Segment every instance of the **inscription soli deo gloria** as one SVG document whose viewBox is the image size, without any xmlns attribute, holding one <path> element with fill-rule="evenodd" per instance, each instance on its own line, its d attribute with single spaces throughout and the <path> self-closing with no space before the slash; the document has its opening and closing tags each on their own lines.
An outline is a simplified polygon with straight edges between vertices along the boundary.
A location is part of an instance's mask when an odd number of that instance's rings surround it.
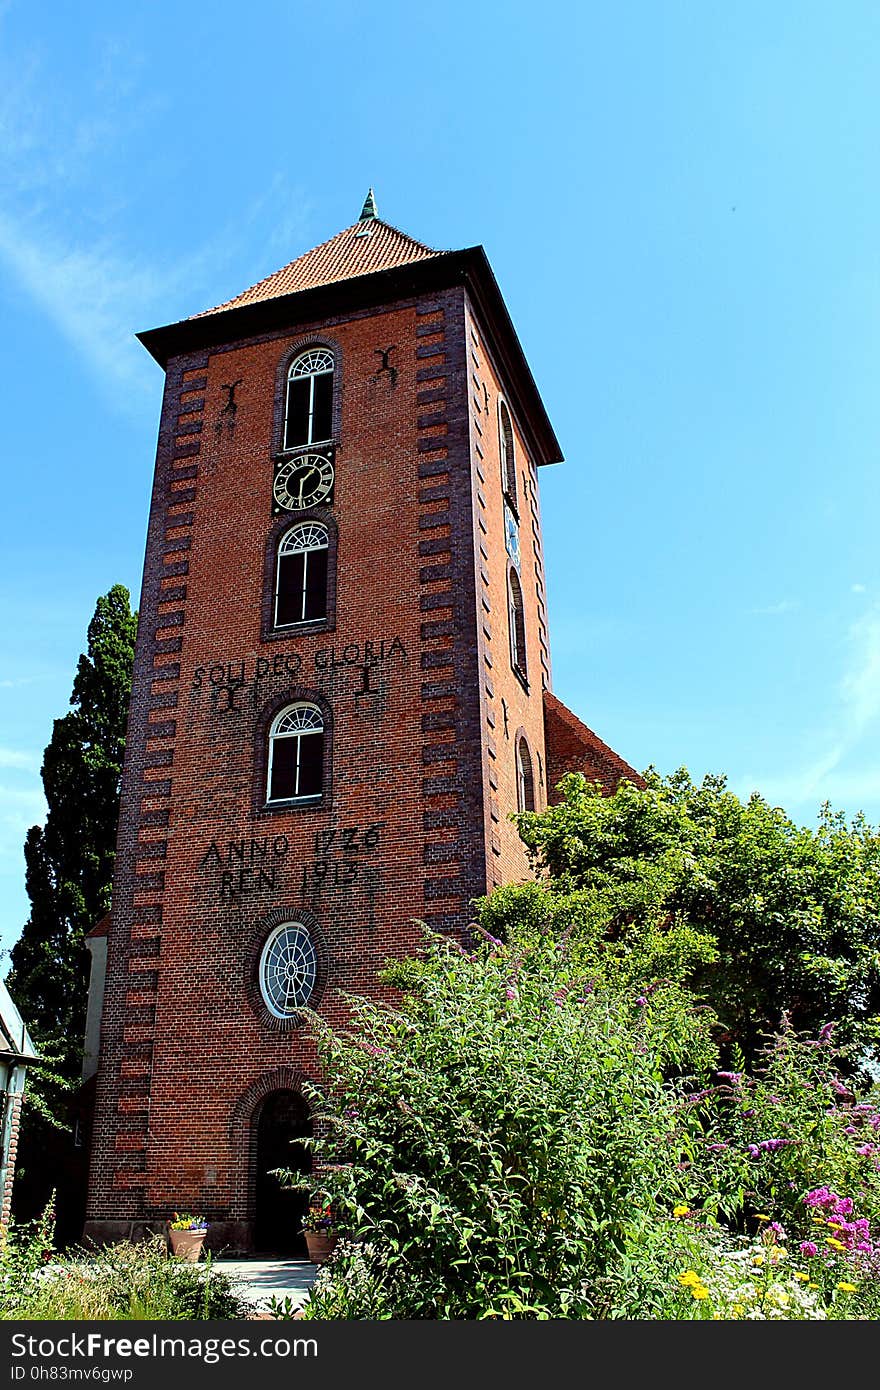
<svg viewBox="0 0 880 1390">
<path fill-rule="evenodd" d="M 281 651 L 268 655 L 229 659 L 194 667 L 191 687 L 193 692 L 220 690 L 253 691 L 256 697 L 266 681 L 301 679 L 312 674 L 320 680 L 347 668 L 364 669 L 407 659 L 406 647 L 398 636 L 318 649 L 309 660 L 296 651 Z"/>
</svg>

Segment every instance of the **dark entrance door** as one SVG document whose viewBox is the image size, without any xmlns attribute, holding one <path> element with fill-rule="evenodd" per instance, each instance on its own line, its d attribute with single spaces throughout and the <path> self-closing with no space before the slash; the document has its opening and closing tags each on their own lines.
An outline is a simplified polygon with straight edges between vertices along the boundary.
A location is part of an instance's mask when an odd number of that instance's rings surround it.
<svg viewBox="0 0 880 1390">
<path fill-rule="evenodd" d="M 256 1251 L 306 1258 L 306 1245 L 300 1230 L 301 1220 L 308 1204 L 308 1194 L 282 1188 L 271 1170 L 277 1168 L 292 1169 L 304 1176 L 311 1171 L 311 1152 L 299 1141 L 313 1133 L 309 1109 L 303 1097 L 296 1092 L 283 1090 L 272 1093 L 265 1099 L 257 1117 L 257 1157 L 254 1242 Z"/>
</svg>

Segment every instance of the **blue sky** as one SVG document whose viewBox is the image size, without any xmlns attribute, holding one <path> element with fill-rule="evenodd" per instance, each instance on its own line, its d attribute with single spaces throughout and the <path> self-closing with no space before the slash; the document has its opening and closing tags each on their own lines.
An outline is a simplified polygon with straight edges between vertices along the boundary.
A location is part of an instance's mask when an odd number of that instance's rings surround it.
<svg viewBox="0 0 880 1390">
<path fill-rule="evenodd" d="M 756 790 L 811 826 L 822 801 L 880 823 L 880 577 L 877 564 L 880 343 L 879 10 L 875 3 L 680 3 L 408 4 L 305 3 L 88 5 L 51 0 L 0 0 L 0 461 L 4 495 L 0 528 L 0 945 L 12 945 L 28 913 L 21 848 L 26 828 L 44 814 L 38 766 L 55 717 L 63 714 L 96 597 L 121 581 L 138 597 L 162 376 L 133 334 L 220 302 L 355 220 L 371 183 L 384 218 L 437 248 L 485 245 L 565 452 L 566 464 L 542 472 L 554 688 L 589 724 L 635 766 L 723 773 L 742 796 Z"/>
</svg>

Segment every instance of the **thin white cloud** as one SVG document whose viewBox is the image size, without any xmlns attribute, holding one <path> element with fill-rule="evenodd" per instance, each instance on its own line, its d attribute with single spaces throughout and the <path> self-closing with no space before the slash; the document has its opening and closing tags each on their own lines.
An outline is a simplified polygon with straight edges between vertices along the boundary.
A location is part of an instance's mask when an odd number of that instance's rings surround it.
<svg viewBox="0 0 880 1390">
<path fill-rule="evenodd" d="M 0 746 L 0 767 L 17 768 L 31 770 L 39 766 L 39 759 L 36 753 Z"/>
<path fill-rule="evenodd" d="M 11 678 L 4 678 L 0 679 L 0 689 L 16 689 L 49 678 L 44 675 L 34 675 Z"/>
<path fill-rule="evenodd" d="M 861 583 L 853 583 L 851 586 L 851 593 L 861 594 L 866 592 L 866 586 Z"/>
<path fill-rule="evenodd" d="M 795 600 L 785 599 L 776 603 L 765 606 L 754 608 L 749 611 L 753 614 L 758 615 L 779 616 L 797 610 L 800 606 L 800 602 Z"/>
<path fill-rule="evenodd" d="M 828 801 L 838 805 L 845 803 L 853 806 L 880 800 L 880 769 L 874 760 L 853 770 L 842 765 L 858 750 L 880 719 L 880 604 L 875 604 L 872 609 L 850 627 L 848 635 L 851 655 L 848 666 L 838 684 L 838 710 L 815 757 L 804 767 L 794 772 L 739 779 L 738 791 L 746 796 L 757 786 L 762 788 L 762 794 L 781 805 Z"/>
<path fill-rule="evenodd" d="M 154 302 L 160 286 L 156 276 L 149 269 L 132 267 L 119 260 L 108 247 L 75 248 L 49 237 L 30 234 L 9 215 L 0 213 L 0 255 L 29 294 L 39 303 L 61 333 L 105 382 L 140 386 L 145 392 L 152 384 L 145 354 L 133 336 L 133 322 L 137 322 L 135 305 Z"/>
</svg>

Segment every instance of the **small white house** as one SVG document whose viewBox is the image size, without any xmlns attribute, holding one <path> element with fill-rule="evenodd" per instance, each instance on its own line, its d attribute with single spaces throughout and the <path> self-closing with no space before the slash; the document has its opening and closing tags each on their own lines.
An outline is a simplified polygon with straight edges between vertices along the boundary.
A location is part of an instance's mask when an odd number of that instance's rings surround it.
<svg viewBox="0 0 880 1390">
<path fill-rule="evenodd" d="M 4 984 L 0 980 L 0 1223 L 6 1223 L 9 1218 L 21 1106 L 27 1067 L 39 1058 L 16 1006 Z"/>
</svg>

